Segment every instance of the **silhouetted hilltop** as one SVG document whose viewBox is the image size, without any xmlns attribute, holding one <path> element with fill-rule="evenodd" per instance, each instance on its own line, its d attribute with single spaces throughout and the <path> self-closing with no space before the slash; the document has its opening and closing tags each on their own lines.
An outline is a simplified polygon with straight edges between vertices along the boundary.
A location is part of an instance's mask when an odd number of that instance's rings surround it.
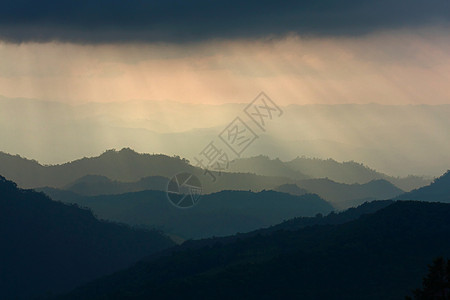
<svg viewBox="0 0 450 300">
<path fill-rule="evenodd" d="M 376 200 L 378 201 L 367 202 L 360 205 L 356 207 L 353 207 L 339 213 L 332 212 L 325 216 L 319 214 L 314 217 L 299 217 L 288 220 L 280 224 L 270 227 L 270 228 L 261 230 L 261 233 L 266 231 L 273 232 L 279 230 L 297 230 L 308 226 L 321 225 L 332 225 L 341 224 L 358 219 L 360 216 L 368 214 L 372 214 L 394 203 L 394 200 Z"/>
<path fill-rule="evenodd" d="M 397 199 L 408 200 L 417 200 L 428 201 L 445 202 L 450 203 L 450 170 L 440 177 L 436 179 L 429 185 L 398 196 Z"/>
<path fill-rule="evenodd" d="M 144 177 L 153 176 L 159 176 L 170 177 L 179 172 L 184 171 L 192 172 L 195 168 L 189 164 L 187 160 L 182 159 L 178 157 L 171 157 L 159 154 L 140 154 L 128 148 L 125 148 L 119 151 L 109 150 L 97 157 L 84 158 L 60 165 L 43 166 L 34 161 L 32 161 L 0 152 L 0 173 L 15 181 L 22 187 L 27 188 L 31 188 L 43 186 L 49 186 L 61 188 L 86 175 L 98 175 L 107 177 L 113 180 L 122 181 L 137 181 Z"/>
<path fill-rule="evenodd" d="M 146 191 L 114 195 L 107 195 L 91 197 L 83 197 L 70 192 L 46 188 L 42 190 L 54 199 L 90 208 L 100 218 L 127 223 L 127 224 L 160 228 L 164 231 L 185 238 L 200 238 L 230 235 L 239 232 L 246 232 L 273 225 L 294 217 L 303 216 L 313 216 L 319 213 L 326 214 L 334 209 L 330 204 L 316 195 L 309 194 L 300 196 L 296 196 L 272 191 L 265 191 L 256 193 L 247 191 L 223 191 L 213 194 L 203 195 L 198 204 L 190 209 L 180 209 L 173 206 L 169 201 L 165 192 L 159 191 Z"/>
<path fill-rule="evenodd" d="M 280 230 L 268 235 L 258 235 L 247 238 L 241 238 L 231 243 L 221 243 L 219 238 L 215 244 L 193 249 L 180 247 L 180 251 L 173 251 L 168 255 L 148 259 L 129 269 L 90 283 L 59 299 L 108 299 L 125 297 L 133 299 L 164 299 L 182 297 L 192 299 L 340 299 L 401 299 L 419 284 L 429 262 L 435 257 L 450 252 L 450 224 L 450 204 L 414 202 L 397 202 L 371 214 L 363 215 L 359 219 L 338 225 L 311 226 L 295 231 Z"/>
<path fill-rule="evenodd" d="M 0 299 L 29 299 L 38 295 L 67 291 L 82 283 L 129 266 L 141 258 L 153 252 L 175 245 L 170 239 L 156 231 L 136 230 L 124 225 L 101 221 L 97 220 L 89 210 L 81 209 L 75 205 L 68 205 L 52 200 L 42 193 L 38 193 L 34 191 L 18 189 L 16 184 L 0 176 Z"/>
<path fill-rule="evenodd" d="M 22 187 L 26 187 L 39 186 L 46 181 L 45 174 L 45 167 L 39 164 L 37 161 L 24 158 L 18 155 L 11 155 L 0 151 L 0 173 L 18 184 Z"/>
</svg>

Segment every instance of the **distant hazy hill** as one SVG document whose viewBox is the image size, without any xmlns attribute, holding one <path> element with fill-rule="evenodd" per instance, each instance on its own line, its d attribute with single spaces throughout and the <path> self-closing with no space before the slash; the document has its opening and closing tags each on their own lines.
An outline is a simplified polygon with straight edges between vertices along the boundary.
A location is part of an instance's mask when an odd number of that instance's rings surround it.
<svg viewBox="0 0 450 300">
<path fill-rule="evenodd" d="M 85 158 L 60 165 L 43 166 L 35 161 L 22 158 L 18 156 L 14 156 L 0 152 L 0 173 L 17 182 L 23 188 L 33 188 L 46 186 L 60 188 L 76 189 L 79 193 L 83 184 L 93 192 L 97 189 L 96 193 L 102 190 L 102 185 L 116 189 L 114 182 L 107 182 L 109 177 L 110 181 L 133 182 L 129 187 L 146 186 L 143 178 L 157 176 L 169 178 L 180 172 L 189 172 L 196 175 L 202 180 L 204 190 L 209 193 L 226 189 L 235 190 L 257 190 L 269 189 L 294 180 L 289 178 L 240 173 L 215 173 L 216 182 L 208 175 L 204 175 L 204 170 L 190 165 L 188 161 L 179 157 L 171 157 L 163 155 L 140 154 L 128 148 L 125 148 L 119 151 L 109 150 L 97 157 Z M 105 189 L 103 193 L 112 193 Z M 157 186 L 158 183 L 151 183 Z"/>
<path fill-rule="evenodd" d="M 308 180 L 297 181 L 297 185 L 301 188 L 305 189 L 309 192 L 317 194 L 331 203 L 338 209 L 343 209 L 356 206 L 368 201 L 391 199 L 402 193 L 402 191 L 391 183 L 385 180 L 374 180 L 364 184 L 350 184 L 352 185 L 337 183 L 328 179 L 310 179 Z"/>
<path fill-rule="evenodd" d="M 337 183 L 328 179 L 310 179 L 298 181 L 296 184 L 284 184 L 277 187 L 274 190 L 295 195 L 302 195 L 311 192 L 319 195 L 334 205 L 337 209 L 344 209 L 357 206 L 365 202 L 380 199 L 390 199 L 403 192 L 402 191 L 386 180 L 374 180 L 364 184 L 350 184 L 352 185 Z"/>
<path fill-rule="evenodd" d="M 356 220 L 337 225 L 310 226 L 297 230 L 281 230 L 268 235 L 258 235 L 247 238 L 243 237 L 231 243 L 221 243 L 221 239 L 216 239 L 214 244 L 192 249 L 181 246 L 179 251 L 172 251 L 165 255 L 149 258 L 129 269 L 90 283 L 59 299 L 119 299 L 125 297 L 131 299 L 172 299 L 181 297 L 191 299 L 349 299 L 388 300 L 401 299 L 421 283 L 427 264 L 440 254 L 450 253 L 450 204 L 415 202 L 397 202 L 372 214 L 364 215 Z"/>
<path fill-rule="evenodd" d="M 447 171 L 444 175 L 436 179 L 429 185 L 398 196 L 397 199 L 410 200 L 435 201 L 436 202 L 445 202 L 450 203 L 450 171 Z"/>
<path fill-rule="evenodd" d="M 104 176 L 96 175 L 87 175 L 78 179 L 74 182 L 64 187 L 64 190 L 71 191 L 81 195 L 89 196 L 98 195 L 120 194 L 129 192 L 133 192 L 147 190 L 159 190 L 161 191 L 166 190 L 169 179 L 161 176 L 151 176 L 142 178 L 138 181 L 132 182 L 123 182 L 110 179 Z"/>
<path fill-rule="evenodd" d="M 130 265 L 150 253 L 172 246 L 173 242 L 158 232 L 154 231 L 134 230 L 127 226 L 97 220 L 90 211 L 53 201 L 43 194 L 34 191 L 18 189 L 14 183 L 0 176 L 0 299 L 31 299 L 37 295 L 67 291 L 80 284 Z"/>
<path fill-rule="evenodd" d="M 298 185 L 294 184 L 283 184 L 273 189 L 276 191 L 290 194 L 295 195 L 303 195 L 308 193 L 308 191 L 302 188 L 298 187 Z"/>
<path fill-rule="evenodd" d="M 333 204 L 336 208 L 341 209 L 356 206 L 365 202 L 375 200 L 389 199 L 398 196 L 404 192 L 386 180 L 376 180 L 363 184 L 346 184 L 338 183 L 328 179 L 318 179 L 296 180 L 288 178 L 263 176 L 246 173 L 223 173 L 216 182 L 212 182 L 209 178 L 197 173 L 202 180 L 204 191 L 206 193 L 212 193 L 224 190 L 258 191 L 267 190 L 273 190 L 294 195 L 303 195 L 309 193 L 313 193 L 318 195 Z M 90 175 L 83 177 L 64 187 L 64 189 L 70 191 L 83 195 L 107 195 L 148 190 L 156 190 L 165 191 L 167 187 L 167 183 L 168 179 L 158 176 L 147 177 L 135 182 L 123 182 L 113 181 L 103 176 L 96 176 Z"/>
<path fill-rule="evenodd" d="M 331 159 L 324 160 L 312 158 L 298 157 L 291 161 L 284 162 L 278 159 L 271 159 L 266 156 L 257 156 L 257 157 L 237 159 L 230 166 L 230 171 L 235 172 L 243 172 L 254 173 L 259 175 L 287 177 L 295 179 L 320 178 L 328 178 L 336 182 L 349 184 L 358 183 L 363 184 L 375 180 L 382 179 L 387 180 L 394 184 L 401 189 L 407 191 L 429 184 L 429 180 L 416 176 L 410 176 L 402 178 L 389 176 L 385 174 L 378 172 L 362 164 L 351 161 L 341 163 Z"/>
<path fill-rule="evenodd" d="M 235 172 L 254 173 L 259 175 L 270 176 L 275 176 L 288 177 L 294 179 L 300 179 L 319 178 L 322 176 L 311 176 L 305 173 L 299 169 L 295 169 L 291 167 L 288 163 L 284 162 L 279 159 L 271 159 L 266 156 L 261 155 L 256 157 L 236 159 L 230 164 L 229 171 L 231 172 Z"/>
<path fill-rule="evenodd" d="M 116 195 L 89 197 L 80 196 L 70 192 L 51 189 L 47 188 L 42 190 L 54 199 L 90 208 L 95 214 L 104 219 L 123 222 L 128 224 L 160 228 L 166 232 L 187 238 L 199 238 L 229 235 L 239 232 L 245 232 L 277 224 L 285 220 L 300 216 L 313 216 L 318 213 L 326 214 L 334 209 L 331 205 L 316 195 L 309 194 L 301 196 L 295 196 L 283 193 L 268 191 L 256 193 L 244 191 L 225 191 L 203 196 L 197 205 L 189 209 L 179 209 L 169 203 L 165 192 L 157 191 L 146 191 Z"/>
</svg>

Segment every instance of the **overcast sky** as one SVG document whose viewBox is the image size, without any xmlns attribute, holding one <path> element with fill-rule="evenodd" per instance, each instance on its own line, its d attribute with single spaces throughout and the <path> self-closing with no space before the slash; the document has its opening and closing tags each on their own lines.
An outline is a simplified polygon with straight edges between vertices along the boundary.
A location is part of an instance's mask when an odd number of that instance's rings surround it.
<svg viewBox="0 0 450 300">
<path fill-rule="evenodd" d="M 449 103 L 450 92 L 447 86 L 450 70 L 449 0 L 357 1 L 353 0 L 335 1 L 211 1 L 201 0 L 137 1 L 107 0 L 93 1 L 43 0 L 12 0 L 0 2 L 0 95 L 77 103 L 90 101 L 99 102 L 138 100 L 168 100 L 195 103 L 247 102 L 262 90 L 279 99 L 281 104 L 338 103 L 365 103 L 374 102 L 386 104 Z"/>
<path fill-rule="evenodd" d="M 150 42 L 171 42 L 180 43 L 211 39 L 262 38 L 269 36 L 280 36 L 290 33 L 304 35 L 327 36 L 359 35 L 380 30 L 404 28 L 414 28 L 440 23 L 448 23 L 450 16 L 450 4 L 448 0 L 338 0 L 304 1 L 292 0 L 283 1 L 265 0 L 212 0 L 166 0 L 162 1 L 148 0 L 99 0 L 95 1 L 83 0 L 7 0 L 0 3 L 0 38 L 8 41 L 19 42 L 35 41 L 42 42 L 58 40 L 79 43 L 127 42 L 131 41 Z"/>
</svg>

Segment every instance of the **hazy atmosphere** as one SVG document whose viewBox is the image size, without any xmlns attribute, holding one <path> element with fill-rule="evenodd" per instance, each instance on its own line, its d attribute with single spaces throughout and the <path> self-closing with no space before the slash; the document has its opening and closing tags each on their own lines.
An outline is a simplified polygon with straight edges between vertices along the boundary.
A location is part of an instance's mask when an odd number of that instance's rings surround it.
<svg viewBox="0 0 450 300">
<path fill-rule="evenodd" d="M 449 295 L 450 243 L 441 237 L 450 235 L 450 2 L 441 0 L 345 1 L 164 1 L 9 0 L 0 2 L 0 244 L 0 299 L 213 299 L 404 299 L 436 299 L 437 295 Z M 440 283 L 431 284 L 440 269 Z"/>
</svg>

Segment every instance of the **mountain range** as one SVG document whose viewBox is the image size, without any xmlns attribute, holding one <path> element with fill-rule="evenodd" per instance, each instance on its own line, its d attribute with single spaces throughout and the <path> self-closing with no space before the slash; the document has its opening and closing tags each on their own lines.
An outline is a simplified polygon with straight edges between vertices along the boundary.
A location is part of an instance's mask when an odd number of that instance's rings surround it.
<svg viewBox="0 0 450 300">
<path fill-rule="evenodd" d="M 357 169 L 352 166 L 358 164 L 332 163 L 344 173 L 351 173 L 356 179 L 359 173 L 373 174 L 365 177 L 370 181 L 363 183 L 341 183 L 325 178 L 317 178 L 303 179 L 310 176 L 302 173 L 289 166 L 300 160 L 288 163 L 282 163 L 278 160 L 272 160 L 262 157 L 246 160 L 247 172 L 212 172 L 216 182 L 201 169 L 192 165 L 185 159 L 163 155 L 140 154 L 128 148 L 118 151 L 110 150 L 97 157 L 85 158 L 61 165 L 44 166 L 35 161 L 29 160 L 16 156 L 0 153 L 0 173 L 19 184 L 22 188 L 38 188 L 47 187 L 63 189 L 89 196 L 107 194 L 116 194 L 141 191 L 150 189 L 163 191 L 166 187 L 165 180 L 180 172 L 188 172 L 197 176 L 201 180 L 204 193 L 212 193 L 224 190 L 251 190 L 256 192 L 264 190 L 273 190 L 285 184 L 294 184 L 310 193 L 314 193 L 333 204 L 338 209 L 347 208 L 369 200 L 394 198 L 404 192 L 387 180 L 380 174 L 361 165 Z M 402 181 L 414 186 L 420 183 L 427 184 L 426 180 L 413 177 Z M 319 166 L 327 163 L 320 160 L 310 160 Z M 330 175 L 336 177 L 338 172 L 330 167 Z M 271 167 L 275 174 L 284 176 L 277 176 L 268 174 Z M 349 181 L 349 175 L 344 175 L 342 181 Z M 242 165 L 241 161 L 235 161 L 237 166 Z M 384 177 L 394 181 L 393 177 Z M 261 172 L 257 174 L 252 172 Z"/>
<path fill-rule="evenodd" d="M 0 173 L 12 179 L 25 188 L 48 186 L 59 188 L 66 186 L 86 175 L 101 175 L 117 181 L 137 181 L 144 177 L 155 176 L 171 177 L 179 171 L 194 172 L 200 175 L 202 171 L 190 164 L 188 160 L 175 156 L 140 154 L 129 148 L 125 148 L 119 151 L 109 150 L 97 157 L 85 158 L 59 165 L 41 165 L 36 161 L 23 158 L 17 155 L 13 156 L 6 153 L 0 152 Z M 321 178 L 328 178 L 336 182 L 350 184 L 356 183 L 363 184 L 373 180 L 385 179 L 403 190 L 408 191 L 428 184 L 430 180 L 417 176 L 410 176 L 402 178 L 390 176 L 371 169 L 366 166 L 352 161 L 340 163 L 332 159 L 324 160 L 299 157 L 291 161 L 284 162 L 261 155 L 256 157 L 231 160 L 227 173 L 247 173 L 274 178 L 286 178 L 292 181 Z"/>
<path fill-rule="evenodd" d="M 336 209 L 342 209 L 358 205 L 367 201 L 379 199 L 390 199 L 404 192 L 385 180 L 377 180 L 371 181 L 365 184 L 347 184 L 337 183 L 328 179 L 314 179 L 293 181 L 286 178 L 261 176 L 257 175 L 241 173 L 229 173 L 223 174 L 221 180 L 214 184 L 207 181 L 204 188 L 204 193 L 211 192 L 216 192 L 224 190 L 249 190 L 253 191 L 272 190 L 286 193 L 294 195 L 302 195 L 310 193 L 316 194 L 330 202 Z M 97 175 L 87 175 L 66 186 L 59 190 L 68 191 L 85 196 L 115 195 L 148 190 L 166 191 L 169 179 L 161 176 L 155 176 L 145 177 L 138 181 L 134 182 L 122 182 L 111 180 L 106 177 Z M 45 187 L 36 189 L 44 191 L 54 192 L 54 188 Z M 278 184 L 284 182 L 293 182 L 276 186 L 271 180 Z M 57 196 L 60 201 L 66 201 L 58 196 Z"/>
<path fill-rule="evenodd" d="M 404 198 L 415 195 L 423 201 L 375 201 L 338 213 L 333 212 L 325 216 L 319 214 L 314 217 L 303 217 L 291 219 L 277 225 L 247 233 L 224 237 L 190 241 L 150 256 L 128 269 L 92 282 L 56 299 L 101 299 L 108 298 L 145 299 L 149 297 L 157 299 L 168 299 L 181 295 L 186 298 L 249 299 L 399 299 L 411 294 L 420 283 L 428 265 L 434 258 L 450 253 L 450 240 L 446 238 L 450 233 L 450 203 L 428 203 L 434 199 L 427 197 L 439 195 L 437 200 L 447 199 L 445 195 L 450 195 L 449 171 L 428 186 L 399 197 Z"/>
<path fill-rule="evenodd" d="M 419 284 L 429 262 L 435 257 L 450 252 L 450 243 L 446 238 L 450 233 L 450 203 L 428 203 L 434 201 L 447 201 L 450 193 L 449 176 L 448 172 L 427 186 L 402 195 L 398 199 L 416 198 L 422 201 L 375 201 L 336 213 L 329 204 L 316 195 L 308 194 L 297 196 L 275 191 L 225 191 L 203 196 L 195 208 L 200 210 L 167 210 L 170 204 L 162 199 L 166 193 L 162 191 L 142 191 L 116 195 L 84 196 L 67 190 L 49 189 L 69 201 L 84 206 L 92 205 L 91 211 L 108 221 L 99 221 L 92 212 L 77 205 L 58 202 L 39 192 L 18 188 L 16 184 L 0 176 L 0 240 L 4 241 L 0 250 L 0 298 L 28 299 L 36 296 L 57 299 L 145 299 L 151 296 L 156 299 L 166 299 L 182 295 L 188 298 L 209 298 L 218 293 L 223 300 L 232 297 L 251 299 L 261 298 L 346 299 L 397 299 L 411 293 Z M 161 231 L 132 228 L 131 226 L 110 222 L 114 219 L 142 225 L 142 220 L 162 220 L 163 216 L 172 217 L 173 227 L 186 228 L 185 234 L 193 236 L 193 232 L 208 239 L 188 240 L 178 246 Z M 284 186 L 302 194 L 302 190 L 293 186 Z M 321 282 L 326 282 L 326 289 L 321 288 Z"/>
</svg>

